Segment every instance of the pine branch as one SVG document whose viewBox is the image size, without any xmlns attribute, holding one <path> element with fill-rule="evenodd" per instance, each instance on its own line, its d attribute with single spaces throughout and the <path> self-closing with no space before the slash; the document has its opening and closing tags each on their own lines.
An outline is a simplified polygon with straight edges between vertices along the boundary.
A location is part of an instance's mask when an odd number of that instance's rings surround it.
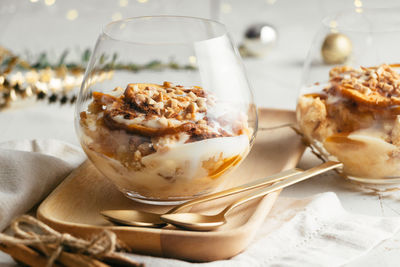
<svg viewBox="0 0 400 267">
<path fill-rule="evenodd" d="M 68 57 L 71 53 L 68 49 L 63 51 L 56 62 L 51 62 L 48 52 L 42 52 L 34 58 L 29 51 L 25 51 L 25 59 L 15 55 L 9 50 L 0 46 L 0 110 L 9 106 L 12 102 L 17 100 L 35 96 L 38 101 L 46 99 L 49 104 L 58 102 L 62 105 L 67 104 L 74 104 L 76 100 L 76 94 L 68 93 L 72 88 L 59 88 L 59 90 L 45 90 L 41 87 L 49 88 L 53 78 L 64 79 L 68 76 L 77 79 L 82 76 L 90 60 L 92 53 L 91 49 L 85 49 L 80 56 L 80 61 L 68 61 Z M 122 70 L 137 72 L 148 70 L 155 71 L 161 71 L 166 69 L 191 71 L 197 68 L 191 64 L 181 65 L 171 59 L 170 62 L 165 63 L 159 60 L 154 60 L 144 64 L 130 63 L 123 63 L 118 61 L 119 56 L 116 52 L 111 55 L 102 54 L 99 59 L 100 66 L 96 74 L 101 77 L 101 73 Z M 32 82 L 27 82 L 27 74 L 46 75 L 46 79 L 39 80 Z M 13 75 L 19 72 L 23 73 L 22 81 L 13 81 Z M 72 87 L 78 88 L 80 83 Z"/>
</svg>

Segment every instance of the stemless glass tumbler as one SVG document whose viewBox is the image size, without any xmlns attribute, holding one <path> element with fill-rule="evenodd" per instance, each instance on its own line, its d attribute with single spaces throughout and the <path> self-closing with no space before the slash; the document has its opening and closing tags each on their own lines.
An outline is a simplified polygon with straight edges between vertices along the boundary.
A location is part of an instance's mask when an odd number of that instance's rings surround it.
<svg viewBox="0 0 400 267">
<path fill-rule="evenodd" d="M 361 182 L 374 183 L 400 183 L 400 77 L 398 70 L 400 59 L 400 24 L 399 9 L 363 9 L 359 8 L 329 17 L 323 21 L 323 25 L 315 38 L 304 67 L 302 84 L 297 106 L 297 119 L 301 131 L 309 142 L 325 159 L 338 160 L 344 164 L 342 174 L 348 178 Z"/>
<path fill-rule="evenodd" d="M 212 191 L 222 185 L 227 173 L 240 163 L 249 152 L 257 131 L 257 112 L 241 60 L 224 26 L 216 21 L 189 17 L 156 16 L 132 18 L 114 22 L 105 26 L 98 40 L 88 65 L 76 106 L 76 128 L 82 147 L 95 167 L 108 178 L 129 198 L 151 204 L 175 204 Z M 106 72 L 111 76 L 106 82 L 96 83 L 97 79 Z"/>
</svg>

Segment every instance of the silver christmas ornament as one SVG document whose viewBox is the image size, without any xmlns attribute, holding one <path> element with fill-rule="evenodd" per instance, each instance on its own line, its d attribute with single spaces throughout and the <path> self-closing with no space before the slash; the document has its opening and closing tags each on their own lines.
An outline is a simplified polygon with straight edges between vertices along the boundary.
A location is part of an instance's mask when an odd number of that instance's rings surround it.
<svg viewBox="0 0 400 267">
<path fill-rule="evenodd" d="M 278 38 L 278 33 L 276 29 L 271 25 L 264 23 L 254 24 L 249 26 L 245 32 L 243 43 L 240 45 L 239 49 L 242 56 L 247 57 L 262 57 L 266 55 L 276 43 Z"/>
</svg>

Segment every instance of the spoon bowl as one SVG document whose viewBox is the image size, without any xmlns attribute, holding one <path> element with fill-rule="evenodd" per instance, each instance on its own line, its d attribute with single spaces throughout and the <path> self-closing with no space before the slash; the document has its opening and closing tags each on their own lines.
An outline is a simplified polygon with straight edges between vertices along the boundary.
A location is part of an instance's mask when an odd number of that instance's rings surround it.
<svg viewBox="0 0 400 267">
<path fill-rule="evenodd" d="M 104 216 L 104 217 L 118 224 L 133 226 L 142 227 L 149 227 L 158 228 L 166 226 L 167 223 L 161 220 L 160 214 L 152 213 L 143 211 L 133 210 L 106 210 L 99 213 Z"/>
<path fill-rule="evenodd" d="M 177 213 L 175 214 L 168 214 L 162 215 L 162 220 L 166 222 L 174 225 L 178 227 L 187 229 L 191 230 L 202 231 L 208 231 L 216 229 L 226 223 L 226 219 L 223 215 L 219 214 L 215 215 L 205 215 L 194 213 Z"/>
</svg>

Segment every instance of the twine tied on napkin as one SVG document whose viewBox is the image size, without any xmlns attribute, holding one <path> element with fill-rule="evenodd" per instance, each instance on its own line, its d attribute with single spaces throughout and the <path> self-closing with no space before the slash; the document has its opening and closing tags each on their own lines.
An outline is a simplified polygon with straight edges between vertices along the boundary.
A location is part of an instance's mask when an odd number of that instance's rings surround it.
<svg viewBox="0 0 400 267">
<path fill-rule="evenodd" d="M 11 222 L 10 229 L 14 232 L 15 236 L 11 236 L 6 234 L 0 233 L 0 244 L 11 245 L 23 245 L 37 247 L 48 259 L 47 266 L 52 266 L 64 250 L 72 253 L 90 256 L 90 257 L 101 260 L 105 257 L 112 255 L 116 253 L 116 249 L 121 247 L 117 242 L 117 238 L 114 232 L 104 230 L 93 238 L 90 241 L 78 238 L 66 233 L 60 233 L 32 216 L 24 215 Z M 136 261 L 133 266 L 137 266 Z"/>
</svg>

